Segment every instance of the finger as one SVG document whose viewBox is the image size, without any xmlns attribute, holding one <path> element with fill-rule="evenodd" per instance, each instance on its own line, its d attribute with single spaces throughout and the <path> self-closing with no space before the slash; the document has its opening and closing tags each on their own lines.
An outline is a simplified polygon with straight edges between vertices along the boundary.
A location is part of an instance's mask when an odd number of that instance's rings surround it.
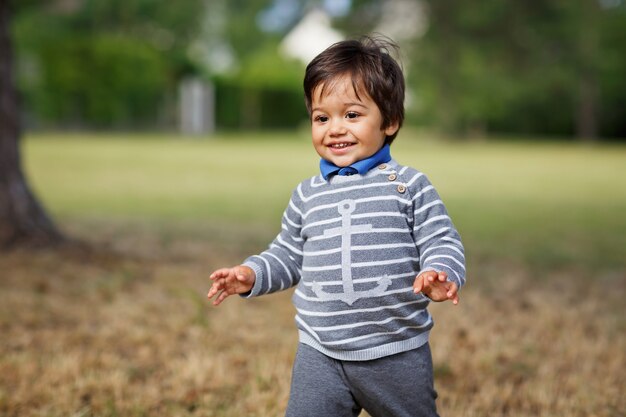
<svg viewBox="0 0 626 417">
<path fill-rule="evenodd" d="M 416 294 L 422 291 L 423 287 L 423 278 L 422 276 L 418 276 L 415 280 L 413 285 L 414 293 L 416 293 Z"/>
<path fill-rule="evenodd" d="M 457 305 L 459 302 L 458 289 L 458 285 L 457 287 L 456 283 L 452 282 L 449 289 L 447 293 L 447 297 L 452 300 L 453 304 Z"/>
<path fill-rule="evenodd" d="M 429 291 L 430 291 L 433 277 L 431 276 L 427 276 L 423 281 L 423 283 L 422 292 Z"/>
<path fill-rule="evenodd" d="M 459 303 L 459 299 L 458 295 L 455 295 L 452 299 L 452 301 L 454 305 L 458 305 Z"/>
<path fill-rule="evenodd" d="M 221 292 L 213 303 L 214 306 L 217 306 L 223 302 L 230 294 L 225 290 Z"/>
<path fill-rule="evenodd" d="M 442 271 L 438 273 L 438 280 L 441 282 L 445 282 L 447 280 L 448 276 L 446 272 Z"/>
<path fill-rule="evenodd" d="M 457 295 L 458 290 L 458 286 L 453 282 L 451 282 L 447 292 L 447 296 L 448 298 L 452 298 Z"/>
<path fill-rule="evenodd" d="M 424 280 L 425 284 L 427 282 L 433 282 L 437 276 L 437 272 L 435 271 L 430 270 L 428 271 L 423 272 L 417 277 L 419 278 L 420 277 Z"/>
<path fill-rule="evenodd" d="M 216 281 L 211 287 L 207 295 L 207 296 L 209 299 L 213 297 L 221 288 L 220 281 Z"/>
<path fill-rule="evenodd" d="M 222 268 L 213 272 L 209 277 L 209 278 L 213 280 L 220 278 L 224 278 L 228 276 L 230 270 L 227 268 Z"/>
<path fill-rule="evenodd" d="M 210 299 L 216 294 L 217 290 L 212 286 L 207 294 L 207 298 Z"/>
</svg>

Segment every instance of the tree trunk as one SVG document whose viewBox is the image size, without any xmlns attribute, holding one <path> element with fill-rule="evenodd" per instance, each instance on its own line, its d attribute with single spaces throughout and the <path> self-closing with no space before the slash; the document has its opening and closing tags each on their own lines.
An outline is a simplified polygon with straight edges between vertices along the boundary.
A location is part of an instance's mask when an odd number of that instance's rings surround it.
<svg viewBox="0 0 626 417">
<path fill-rule="evenodd" d="M 578 60 L 578 97 L 575 117 L 577 135 L 580 140 L 590 142 L 598 139 L 598 122 L 597 118 L 599 99 L 599 93 L 596 62 L 601 59 L 598 52 L 599 34 L 599 20 L 600 6 L 596 0 L 583 0 L 575 5 L 582 8 L 579 17 Z"/>
<path fill-rule="evenodd" d="M 444 134 L 455 135 L 459 133 L 459 114 L 457 102 L 457 92 L 456 87 L 459 74 L 457 69 L 458 63 L 458 49 L 454 14 L 456 6 L 455 1 L 443 0 L 434 0 L 430 3 L 431 19 L 431 25 L 437 25 L 438 39 L 436 54 L 436 63 L 438 73 L 436 83 L 437 92 L 436 103 L 436 114 L 438 127 Z"/>
<path fill-rule="evenodd" d="M 597 118 L 597 110 L 598 96 L 597 91 L 598 91 L 596 79 L 592 74 L 581 74 L 579 81 L 579 87 L 576 124 L 577 135 L 580 140 L 591 142 L 597 140 L 598 135 Z"/>
<path fill-rule="evenodd" d="M 29 187 L 22 170 L 19 150 L 20 128 L 18 99 L 12 71 L 13 60 L 10 33 L 10 0 L 0 0 L 0 247 L 4 248 L 19 245 L 38 246 L 55 244 L 61 242 L 63 238 L 34 196 Z"/>
</svg>

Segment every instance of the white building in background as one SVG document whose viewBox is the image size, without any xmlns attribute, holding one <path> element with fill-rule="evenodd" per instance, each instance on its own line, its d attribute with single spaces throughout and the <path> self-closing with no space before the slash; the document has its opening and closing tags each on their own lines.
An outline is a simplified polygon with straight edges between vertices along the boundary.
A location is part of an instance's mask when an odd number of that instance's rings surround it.
<svg viewBox="0 0 626 417">
<path fill-rule="evenodd" d="M 322 10 L 318 9 L 311 9 L 294 27 L 284 38 L 279 46 L 280 52 L 289 57 L 297 59 L 307 65 L 312 59 L 329 46 L 344 39 L 344 35 L 331 27 L 331 20 L 328 14 Z"/>
<path fill-rule="evenodd" d="M 214 132 L 215 128 L 215 108 L 214 87 L 209 83 L 198 78 L 186 78 L 180 83 L 179 100 L 180 104 L 179 111 L 180 131 L 185 134 L 196 135 L 209 134 Z"/>
<path fill-rule="evenodd" d="M 388 0 L 383 8 L 380 20 L 374 32 L 381 33 L 399 43 L 412 39 L 419 38 L 424 35 L 428 27 L 428 19 L 425 4 L 420 0 Z"/>
</svg>

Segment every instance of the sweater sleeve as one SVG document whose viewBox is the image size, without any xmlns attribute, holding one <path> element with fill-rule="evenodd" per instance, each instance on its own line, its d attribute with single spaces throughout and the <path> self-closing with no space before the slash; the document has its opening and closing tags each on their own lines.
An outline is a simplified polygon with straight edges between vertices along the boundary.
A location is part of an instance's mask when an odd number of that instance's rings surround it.
<svg viewBox="0 0 626 417">
<path fill-rule="evenodd" d="M 250 297 L 261 295 L 283 290 L 295 286 L 299 282 L 301 274 L 303 249 L 303 240 L 301 236 L 302 218 L 301 201 L 296 191 L 294 191 L 288 205 L 283 214 L 281 224 L 281 231 L 266 250 L 260 254 L 252 256 L 246 259 L 243 264 L 253 269 L 256 275 L 255 283 L 251 291 L 243 296 Z"/>
<path fill-rule="evenodd" d="M 459 234 L 454 226 L 438 193 L 425 175 L 420 174 L 414 190 L 413 199 L 414 221 L 413 234 L 420 258 L 420 273 L 429 270 L 448 273 L 448 278 L 452 280 L 461 288 L 465 282 L 465 263 L 464 248 Z"/>
</svg>

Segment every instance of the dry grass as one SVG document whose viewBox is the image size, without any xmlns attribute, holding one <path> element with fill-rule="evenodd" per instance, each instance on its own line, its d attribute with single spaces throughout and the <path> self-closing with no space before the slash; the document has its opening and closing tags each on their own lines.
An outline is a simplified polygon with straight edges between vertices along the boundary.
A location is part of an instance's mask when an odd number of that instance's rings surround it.
<svg viewBox="0 0 626 417">
<path fill-rule="evenodd" d="M 265 247 L 278 229 L 282 210 L 294 184 L 315 170 L 317 162 L 305 137 L 227 137 L 195 142 L 162 137 L 60 135 L 35 137 L 26 141 L 24 162 L 37 191 L 70 235 L 89 240 L 91 247 L 62 248 L 54 251 L 0 253 L 0 417 L 157 416 L 273 417 L 282 415 L 288 398 L 291 367 L 297 341 L 289 292 L 251 300 L 232 299 L 216 310 L 205 300 L 210 270 L 235 263 Z M 588 147 L 562 143 L 446 143 L 412 138 L 408 130 L 393 149 L 398 161 L 424 169 L 439 189 L 464 240 L 468 255 L 468 282 L 459 307 L 441 303 L 432 307 L 437 324 L 431 338 L 441 416 L 469 417 L 613 417 L 626 416 L 626 318 L 623 300 L 626 293 L 626 193 L 626 146 Z"/>
<path fill-rule="evenodd" d="M 297 343 L 289 292 L 248 301 L 232 299 L 216 310 L 205 301 L 208 270 L 239 260 L 249 251 L 235 241 L 217 243 L 211 239 L 216 230 L 196 232 L 200 238 L 115 224 L 85 224 L 72 226 L 71 233 L 78 236 L 99 235 L 90 249 L 70 248 L 35 253 L 15 252 L 0 257 L 0 330 L 0 416 L 280 416 L 288 398 L 291 365 Z M 437 322 L 432 341 L 441 416 L 578 416 L 614 417 L 626 414 L 626 342 L 623 310 L 624 270 L 592 277 L 564 269 L 553 272 L 549 278 L 534 276 L 518 264 L 470 263 L 473 284 L 464 290 L 461 306 L 435 305 L 432 309 Z"/>
</svg>

